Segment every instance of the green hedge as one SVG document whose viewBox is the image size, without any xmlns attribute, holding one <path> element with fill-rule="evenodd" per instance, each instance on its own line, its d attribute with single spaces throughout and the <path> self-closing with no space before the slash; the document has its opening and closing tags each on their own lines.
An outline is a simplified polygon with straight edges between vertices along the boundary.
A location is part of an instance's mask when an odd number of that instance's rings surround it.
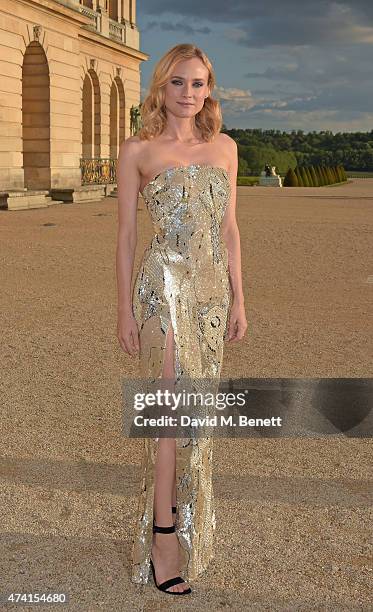
<svg viewBox="0 0 373 612">
<path fill-rule="evenodd" d="M 240 186 L 251 186 L 255 185 L 259 183 L 259 177 L 237 176 L 237 185 Z"/>
<path fill-rule="evenodd" d="M 289 168 L 282 184 L 287 187 L 301 186 L 304 187 L 316 187 L 340 183 L 347 181 L 347 176 L 343 165 L 329 167 L 321 166 L 298 166 L 294 168 Z"/>
</svg>

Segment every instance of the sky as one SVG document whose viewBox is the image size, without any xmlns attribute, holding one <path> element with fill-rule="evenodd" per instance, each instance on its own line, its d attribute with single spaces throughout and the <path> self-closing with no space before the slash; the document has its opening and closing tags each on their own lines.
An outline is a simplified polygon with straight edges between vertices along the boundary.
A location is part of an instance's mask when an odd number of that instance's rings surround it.
<svg viewBox="0 0 373 612">
<path fill-rule="evenodd" d="M 373 0 L 350 0 L 340 1 L 314 0 L 297 3 L 291 0 L 137 0 L 137 24 L 140 31 L 140 49 L 150 55 L 149 60 L 141 63 L 141 101 L 145 96 L 155 64 L 168 49 L 179 43 L 192 43 L 203 49 L 213 63 L 216 79 L 216 86 L 212 95 L 220 101 L 225 125 L 229 128 L 252 128 L 313 131 L 330 130 L 334 133 L 341 132 L 369 131 L 373 129 Z"/>
</svg>

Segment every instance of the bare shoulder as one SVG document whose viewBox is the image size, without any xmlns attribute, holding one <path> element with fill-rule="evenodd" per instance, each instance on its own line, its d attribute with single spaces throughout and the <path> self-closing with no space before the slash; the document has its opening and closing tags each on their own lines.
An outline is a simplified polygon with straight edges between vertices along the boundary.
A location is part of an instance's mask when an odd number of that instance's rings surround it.
<svg viewBox="0 0 373 612">
<path fill-rule="evenodd" d="M 217 138 L 217 143 L 220 149 L 224 152 L 228 165 L 229 171 L 233 173 L 237 173 L 238 161 L 238 149 L 236 141 L 227 134 L 220 132 Z"/>
<path fill-rule="evenodd" d="M 225 144 L 228 146 L 234 147 L 236 145 L 236 141 L 227 134 L 223 132 L 220 132 L 217 136 L 217 141 L 221 143 L 221 144 Z"/>
<path fill-rule="evenodd" d="M 143 141 L 136 135 L 132 135 L 121 142 L 120 146 L 120 150 L 122 157 L 135 156 L 139 155 L 142 150 L 144 145 L 144 141 Z"/>
<path fill-rule="evenodd" d="M 141 167 L 147 145 L 147 140 L 141 140 L 138 135 L 132 135 L 127 138 L 121 143 L 119 151 L 118 164 L 119 167 L 125 167 L 129 173 L 137 176 L 141 174 Z"/>
<path fill-rule="evenodd" d="M 234 153 L 237 149 L 237 145 L 236 141 L 227 134 L 223 132 L 219 132 L 217 139 L 217 142 L 223 146 L 227 147 L 228 150 L 232 153 Z"/>
</svg>

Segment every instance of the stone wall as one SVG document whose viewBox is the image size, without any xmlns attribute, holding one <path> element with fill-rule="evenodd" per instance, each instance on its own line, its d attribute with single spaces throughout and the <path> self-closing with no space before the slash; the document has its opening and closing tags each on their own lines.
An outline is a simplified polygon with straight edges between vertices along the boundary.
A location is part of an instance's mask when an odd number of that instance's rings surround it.
<svg viewBox="0 0 373 612">
<path fill-rule="evenodd" d="M 129 109 L 140 102 L 140 63 L 149 57 L 138 49 L 139 37 L 135 23 L 130 21 L 135 15 L 134 2 L 117 0 L 118 23 L 109 18 L 110 3 L 106 0 L 92 0 L 93 9 L 82 5 L 90 3 L 68 0 L 0 0 L 0 191 L 29 189 L 75 188 L 81 185 L 80 160 L 83 154 L 83 140 L 91 139 L 91 153 L 100 157 L 113 157 L 124 137 L 128 137 L 130 124 Z M 83 115 L 86 127 L 92 121 L 91 129 L 83 136 Z M 86 94 L 83 105 L 83 83 Z"/>
</svg>

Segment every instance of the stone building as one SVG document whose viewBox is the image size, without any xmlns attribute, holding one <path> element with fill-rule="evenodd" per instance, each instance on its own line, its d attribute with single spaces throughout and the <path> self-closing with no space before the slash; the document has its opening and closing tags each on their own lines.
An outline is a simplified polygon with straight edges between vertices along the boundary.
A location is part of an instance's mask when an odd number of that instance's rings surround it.
<svg viewBox="0 0 373 612">
<path fill-rule="evenodd" d="M 140 62 L 148 59 L 148 55 L 139 50 L 139 32 L 136 25 L 136 0 L 0 0 L 0 207 L 11 209 L 39 207 L 62 201 L 98 200 L 108 194 L 115 185 L 116 162 L 120 143 L 130 135 L 130 108 L 140 103 Z"/>
</svg>

